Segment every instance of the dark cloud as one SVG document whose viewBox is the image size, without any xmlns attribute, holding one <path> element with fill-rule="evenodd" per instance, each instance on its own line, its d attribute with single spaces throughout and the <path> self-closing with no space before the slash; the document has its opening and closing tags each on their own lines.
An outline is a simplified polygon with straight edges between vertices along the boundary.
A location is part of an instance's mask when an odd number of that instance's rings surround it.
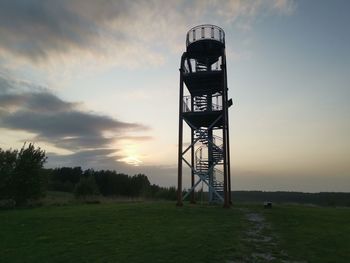
<svg viewBox="0 0 350 263">
<path fill-rule="evenodd" d="M 112 1 L 104 0 L 100 1 L 62 0 L 58 1 L 54 0 L 4 0 L 0 2 L 0 46 L 7 51 L 16 55 L 21 55 L 33 60 L 45 59 L 51 52 L 64 53 L 75 47 L 79 47 L 80 49 L 89 48 L 97 43 L 103 33 L 104 25 L 113 19 L 125 13 L 131 4 L 126 4 L 127 1 Z"/>
<path fill-rule="evenodd" d="M 69 8 L 66 1 L 16 0 L 6 0 L 1 1 L 0 16 L 0 40 L 0 45 L 5 49 L 13 53 L 25 56 L 35 60 L 41 58 L 46 57 L 48 53 L 53 50 L 59 51 L 63 51 L 72 46 L 77 45 L 84 46 L 84 43 L 90 42 L 91 36 L 95 34 L 96 29 L 94 24 L 91 20 L 87 20 L 80 16 L 75 15 Z"/>
<path fill-rule="evenodd" d="M 50 136 L 50 135 L 46 137 L 42 135 L 38 136 L 36 136 L 35 140 L 38 141 L 46 141 L 58 146 L 61 148 L 68 149 L 74 151 L 78 151 L 82 149 L 94 149 L 102 147 L 109 145 L 113 145 L 111 144 L 116 140 L 113 138 L 105 138 L 99 134 L 95 136 L 86 136 L 66 137 Z"/>
<path fill-rule="evenodd" d="M 25 111 L 18 111 L 14 113 L 11 113 L 2 119 L 2 125 L 8 128 L 23 130 L 39 134 L 39 136 L 48 137 L 47 138 L 61 136 L 59 137 L 76 136 L 86 136 L 86 137 L 99 135 L 103 131 L 118 131 L 128 129 L 144 129 L 144 126 L 138 124 L 122 122 L 109 117 L 80 111 L 70 110 L 71 111 L 57 112 L 42 112 L 44 113 L 34 112 L 36 113 Z"/>
<path fill-rule="evenodd" d="M 60 148 L 77 151 L 110 147 L 114 140 L 120 138 L 134 138 L 134 140 L 144 140 L 149 139 L 149 136 L 130 136 L 125 133 L 131 131 L 141 132 L 149 129 L 145 125 L 120 121 L 114 118 L 104 115 L 80 110 L 77 103 L 68 102 L 64 101 L 55 95 L 44 89 L 39 87 L 37 89 L 31 84 L 31 90 L 20 88 L 17 82 L 0 75 L 0 127 L 15 130 L 25 131 L 36 134 L 35 140 L 48 142 Z M 105 137 L 104 132 L 109 132 L 114 137 Z"/>
<path fill-rule="evenodd" d="M 60 111 L 58 112 L 73 110 L 77 103 L 74 103 L 66 102 L 62 100 L 56 96 L 48 92 L 41 92 L 43 93 L 39 93 L 25 94 L 29 97 L 27 97 L 25 102 L 27 103 L 26 107 L 33 110 L 34 111 L 40 112 L 44 111 L 49 112 L 55 112 Z"/>
<path fill-rule="evenodd" d="M 116 160 L 118 156 L 112 155 L 117 149 L 93 149 L 91 150 L 85 150 L 79 151 L 75 153 L 66 155 L 59 155 L 55 153 L 48 153 L 49 161 L 49 167 L 80 166 L 86 169 L 92 168 L 97 169 L 116 169 L 127 165 L 122 163 L 117 163 Z"/>
<path fill-rule="evenodd" d="M 9 92 L 11 88 L 15 86 L 15 85 L 14 81 L 11 81 L 10 79 L 3 76 L 2 77 L 3 73 L 0 72 L 0 95 L 6 95 L 8 91 Z M 2 105 L 1 103 L 0 106 Z"/>
<path fill-rule="evenodd" d="M 5 108 L 16 108 L 20 107 L 30 111 L 39 112 L 43 111 L 47 112 L 68 111 L 73 109 L 78 103 L 72 103 L 66 102 L 62 100 L 54 95 L 48 92 L 33 92 L 35 93 L 13 94 L 2 94 L 0 97 L 0 107 Z"/>
</svg>

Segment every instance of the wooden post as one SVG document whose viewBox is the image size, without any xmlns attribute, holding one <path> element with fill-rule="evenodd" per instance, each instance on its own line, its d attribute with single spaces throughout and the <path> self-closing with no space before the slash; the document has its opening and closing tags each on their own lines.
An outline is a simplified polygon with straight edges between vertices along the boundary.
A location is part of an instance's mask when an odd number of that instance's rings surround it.
<svg viewBox="0 0 350 263">
<path fill-rule="evenodd" d="M 182 154 L 183 134 L 183 74 L 182 69 L 183 65 L 185 52 L 182 56 L 181 61 L 180 70 L 180 82 L 179 103 L 179 128 L 178 149 L 178 179 L 177 200 L 177 206 L 181 206 L 183 205 L 182 196 Z"/>
<path fill-rule="evenodd" d="M 226 70 L 225 49 L 224 47 L 222 53 L 223 62 L 222 60 L 223 80 L 223 88 L 222 92 L 223 92 L 222 96 L 223 104 L 222 102 L 223 108 L 223 138 L 223 147 L 224 173 L 224 208 L 229 208 L 230 204 L 229 205 L 228 188 L 228 177 L 227 156 L 227 106 L 227 86 L 226 73 L 225 75 Z"/>
</svg>

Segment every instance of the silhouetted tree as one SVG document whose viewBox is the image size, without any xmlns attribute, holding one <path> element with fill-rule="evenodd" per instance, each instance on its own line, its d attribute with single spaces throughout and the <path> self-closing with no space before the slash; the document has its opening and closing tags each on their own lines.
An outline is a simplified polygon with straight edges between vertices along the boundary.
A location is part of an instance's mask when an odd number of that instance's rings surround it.
<svg viewBox="0 0 350 263">
<path fill-rule="evenodd" d="M 102 195 L 107 196 L 121 196 L 119 195 L 127 196 L 130 188 L 130 180 L 128 175 L 124 174 L 119 174 L 115 172 L 117 171 L 104 170 L 100 170 L 102 171 L 94 171 L 92 174 L 95 178 L 97 184 Z"/>
<path fill-rule="evenodd" d="M 17 150 L 7 150 L 5 151 L 0 148 L 0 199 L 7 199 L 12 197 L 12 192 L 13 192 L 12 188 L 13 186 L 12 181 L 14 172 L 16 165 L 16 163 L 18 152 Z"/>
<path fill-rule="evenodd" d="M 42 171 L 42 167 L 46 160 L 45 152 L 39 148 L 35 148 L 33 144 L 29 144 L 27 148 L 25 144 L 20 151 L 14 150 L 10 150 L 4 151 L 0 148 L 0 178 L 0 186 L 2 198 L 14 199 L 17 205 L 21 205 L 25 203 L 30 199 L 37 199 L 43 196 L 45 192 L 46 180 Z"/>
<path fill-rule="evenodd" d="M 130 178 L 130 183 L 131 185 L 129 195 L 132 196 L 145 196 L 150 186 L 150 183 L 146 175 L 142 174 L 137 174 Z"/>
<path fill-rule="evenodd" d="M 56 168 L 52 170 L 51 175 L 49 181 L 49 189 L 51 190 L 69 192 L 73 192 L 75 186 L 79 181 L 81 177 L 83 174 L 81 167 L 64 167 L 60 168 Z"/>
</svg>

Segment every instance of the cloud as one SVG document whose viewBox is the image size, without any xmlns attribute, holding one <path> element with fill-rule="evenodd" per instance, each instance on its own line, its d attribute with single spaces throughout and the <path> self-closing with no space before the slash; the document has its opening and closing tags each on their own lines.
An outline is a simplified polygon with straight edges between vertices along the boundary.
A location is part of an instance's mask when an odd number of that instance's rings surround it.
<svg viewBox="0 0 350 263">
<path fill-rule="evenodd" d="M 192 26 L 205 22 L 218 23 L 222 26 L 231 26 L 239 20 L 239 24 L 246 23 L 251 23 L 251 18 L 267 11 L 282 13 L 292 13 L 294 5 L 292 0 L 200 0 L 186 1 L 136 0 L 132 1 L 122 0 L 115 1 L 103 0 L 99 1 L 89 0 L 63 0 L 59 1 L 51 0 L 44 1 L 36 0 L 5 0 L 0 2 L 0 55 L 11 55 L 22 57 L 34 63 L 45 61 L 54 61 L 73 54 L 81 53 L 88 57 L 92 52 L 95 60 L 99 54 L 105 62 L 112 55 L 114 63 L 124 63 L 121 65 L 154 64 L 163 63 L 165 54 L 170 51 L 174 50 L 178 51 L 183 48 L 185 32 Z"/>
<path fill-rule="evenodd" d="M 151 136 L 119 136 L 121 137 L 118 137 L 118 139 L 123 140 L 140 141 L 150 140 L 154 138 Z"/>
<path fill-rule="evenodd" d="M 126 165 L 122 163 L 118 163 L 115 159 L 119 156 L 113 155 L 117 149 L 94 149 L 90 150 L 84 150 L 78 151 L 74 153 L 66 155 L 62 155 L 50 152 L 47 154 L 49 158 L 49 167 L 62 167 L 66 166 L 67 167 L 80 166 L 86 169 L 92 168 L 97 169 L 119 169 L 122 167 L 123 171 L 126 167 Z"/>
<path fill-rule="evenodd" d="M 98 115 L 94 113 L 78 111 L 73 109 L 74 110 L 39 112 L 32 112 L 19 110 L 14 113 L 10 113 L 6 117 L 2 119 L 2 124 L 7 126 L 8 128 L 24 130 L 36 133 L 45 137 L 52 137 L 60 136 L 65 137 L 84 136 L 88 137 L 97 135 L 101 133 L 101 131 L 117 131 L 131 129 L 146 129 L 146 127 L 142 125 L 133 123 L 122 122 L 107 116 L 102 115 Z"/>
<path fill-rule="evenodd" d="M 116 138 L 126 138 L 133 139 L 133 136 L 127 134 L 130 132 L 143 132 L 149 129 L 146 125 L 135 123 L 124 122 L 108 116 L 86 111 L 79 109 L 79 103 L 74 103 L 65 101 L 41 87 L 35 88 L 35 85 L 30 85 L 31 91 L 17 83 L 21 83 L 2 76 L 0 76 L 0 127 L 15 130 L 25 131 L 36 135 L 34 140 L 48 142 L 59 148 L 73 151 L 77 151 L 110 147 L 114 142 Z M 134 136 L 136 140 L 146 140 L 150 138 L 145 135 L 140 136 Z M 108 137 L 104 135 L 106 132 L 110 133 Z"/>
<path fill-rule="evenodd" d="M 290 15 L 295 12 L 296 7 L 296 3 L 294 1 L 282 0 L 274 0 L 273 3 L 273 8 L 276 9 L 285 14 Z"/>
<path fill-rule="evenodd" d="M 25 56 L 33 60 L 44 58 L 52 51 L 62 52 L 74 46 L 79 46 L 84 47 L 84 43 L 90 42 L 97 29 L 93 20 L 85 19 L 81 16 L 77 16 L 69 6 L 67 1 L 58 2 L 56 1 L 45 1 L 31 0 L 27 1 L 15 0 L 6 0 L 1 2 L 0 17 L 0 24 L 1 46 L 10 52 Z"/>
<path fill-rule="evenodd" d="M 40 112 L 44 111 L 49 112 L 58 112 L 64 111 L 71 110 L 76 107 L 77 103 L 72 103 L 66 102 L 62 100 L 54 95 L 47 91 L 41 93 L 37 92 L 31 93 L 17 94 L 13 94 L 9 93 L 1 95 L 0 100 L 0 107 L 5 108 L 20 108 L 25 109 L 29 111 Z"/>
</svg>

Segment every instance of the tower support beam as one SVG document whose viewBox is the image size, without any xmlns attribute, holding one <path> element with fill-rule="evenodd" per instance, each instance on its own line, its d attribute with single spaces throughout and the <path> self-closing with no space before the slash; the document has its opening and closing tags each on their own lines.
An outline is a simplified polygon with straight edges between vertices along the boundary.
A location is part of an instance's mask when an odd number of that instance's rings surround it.
<svg viewBox="0 0 350 263">
<path fill-rule="evenodd" d="M 177 206 L 181 206 L 183 205 L 182 196 L 182 155 L 183 135 L 183 83 L 184 85 L 183 80 L 182 68 L 180 67 L 180 82 L 179 103 L 179 126 L 178 153 L 178 178 L 177 199 Z M 183 64 L 185 52 L 182 56 L 181 61 L 181 65 Z"/>
</svg>

